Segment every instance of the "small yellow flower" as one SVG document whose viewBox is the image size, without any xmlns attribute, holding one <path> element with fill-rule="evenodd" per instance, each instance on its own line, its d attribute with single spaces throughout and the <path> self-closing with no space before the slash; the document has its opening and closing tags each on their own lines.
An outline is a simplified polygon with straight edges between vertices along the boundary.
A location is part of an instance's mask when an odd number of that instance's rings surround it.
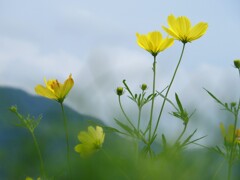
<svg viewBox="0 0 240 180">
<path fill-rule="evenodd" d="M 70 74 L 67 80 L 65 80 L 64 84 L 59 83 L 58 80 L 48 80 L 44 79 L 46 87 L 42 86 L 43 85 L 38 85 L 35 87 L 35 91 L 37 94 L 47 98 L 55 100 L 61 103 L 62 103 L 69 92 L 73 86 L 74 84 L 74 82 Z"/>
<path fill-rule="evenodd" d="M 26 179 L 24 180 L 32 180 L 34 179 L 30 177 L 26 177 Z"/>
<path fill-rule="evenodd" d="M 34 180 L 34 179 L 30 177 L 26 177 L 26 179 L 24 180 Z M 39 178 L 38 176 L 37 180 L 41 180 L 40 176 Z"/>
<path fill-rule="evenodd" d="M 79 153 L 83 157 L 87 157 L 100 149 L 101 149 L 102 145 L 104 141 L 105 135 L 103 131 L 102 127 L 98 126 L 97 125 L 95 130 L 94 127 L 90 126 L 89 125 L 87 133 L 86 131 L 84 131 L 80 132 L 78 136 L 78 140 L 82 143 L 75 146 L 75 151 Z"/>
<path fill-rule="evenodd" d="M 223 136 L 224 140 L 227 144 L 232 144 L 233 140 L 234 125 L 233 127 L 233 125 L 229 125 L 228 128 L 228 130 L 226 131 L 224 126 L 223 123 L 220 123 L 220 127 L 222 136 Z"/>
<path fill-rule="evenodd" d="M 236 130 L 236 141 L 239 145 L 240 144 L 240 128 Z"/>
<path fill-rule="evenodd" d="M 176 18 L 175 17 L 174 15 L 170 15 L 169 17 L 168 15 L 168 22 L 169 28 L 162 26 L 165 31 L 174 38 L 184 43 L 191 42 L 199 38 L 203 35 L 204 35 L 208 27 L 208 24 L 204 22 L 201 22 L 192 27 L 191 24 L 190 20 L 186 17 L 185 16 L 181 16 Z"/>
<path fill-rule="evenodd" d="M 137 38 L 137 42 L 139 46 L 151 53 L 153 56 L 157 56 L 158 53 L 165 50 L 167 48 L 173 45 L 174 41 L 174 39 L 172 38 L 162 38 L 162 34 L 158 31 L 153 31 L 155 32 L 150 32 L 146 35 L 141 35 L 138 33 L 136 33 Z"/>
<path fill-rule="evenodd" d="M 224 126 L 221 122 L 220 125 L 220 127 L 222 135 L 223 136 L 226 143 L 231 144 L 232 144 L 233 140 L 234 125 L 233 127 L 233 125 L 229 125 L 228 130 L 229 131 L 226 131 Z M 240 145 L 240 128 L 238 129 L 236 129 L 235 134 L 235 139 L 234 143 L 239 143 Z"/>
</svg>

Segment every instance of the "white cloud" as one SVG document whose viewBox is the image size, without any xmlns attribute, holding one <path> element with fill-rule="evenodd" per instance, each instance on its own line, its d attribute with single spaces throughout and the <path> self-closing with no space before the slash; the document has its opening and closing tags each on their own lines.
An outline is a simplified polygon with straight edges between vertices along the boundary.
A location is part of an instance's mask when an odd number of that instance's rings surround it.
<svg viewBox="0 0 240 180">
<path fill-rule="evenodd" d="M 58 78 L 64 80 L 71 72 L 75 77 L 83 67 L 83 62 L 76 57 L 65 52 L 57 52 L 49 54 L 42 54 L 40 48 L 34 44 L 23 40 L 19 40 L 8 38 L 0 37 L 0 60 L 1 64 L 0 73 L 0 84 L 24 89 L 32 93 L 34 92 L 34 88 L 37 83 L 43 83 L 43 77 L 50 78 Z"/>
</svg>

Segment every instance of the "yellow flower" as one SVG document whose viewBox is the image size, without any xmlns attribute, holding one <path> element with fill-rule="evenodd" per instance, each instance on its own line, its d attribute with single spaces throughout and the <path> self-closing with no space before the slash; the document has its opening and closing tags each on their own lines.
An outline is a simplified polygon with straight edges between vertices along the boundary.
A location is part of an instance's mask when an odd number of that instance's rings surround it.
<svg viewBox="0 0 240 180">
<path fill-rule="evenodd" d="M 30 177 L 26 177 L 26 179 L 24 180 L 32 180 L 34 179 Z"/>
<path fill-rule="evenodd" d="M 83 131 L 79 133 L 78 138 L 81 143 L 75 146 L 75 151 L 79 153 L 83 157 L 87 157 L 97 151 L 101 148 L 104 141 L 105 135 L 103 131 L 102 127 L 96 126 L 96 129 L 93 128 L 95 127 L 90 126 L 89 125 L 87 133 L 86 131 Z"/>
<path fill-rule="evenodd" d="M 239 145 L 240 144 L 240 128 L 236 130 L 236 141 Z"/>
<path fill-rule="evenodd" d="M 226 143 L 228 144 L 232 144 L 233 140 L 234 125 L 233 127 L 233 125 L 229 125 L 227 133 L 224 126 L 221 122 L 220 124 L 220 127 L 222 135 L 223 136 Z M 236 129 L 235 134 L 235 141 L 233 142 L 240 144 L 240 128 L 238 129 Z"/>
<path fill-rule="evenodd" d="M 137 38 L 137 42 L 139 46 L 151 53 L 153 56 L 157 56 L 158 53 L 165 50 L 166 48 L 170 47 L 174 43 L 174 39 L 172 38 L 162 38 L 162 34 L 158 31 L 153 31 L 155 32 L 150 32 L 146 35 L 141 35 L 138 33 L 136 33 Z"/>
<path fill-rule="evenodd" d="M 191 24 L 190 20 L 186 17 L 185 16 L 181 16 L 176 18 L 175 17 L 174 15 L 170 15 L 169 17 L 168 15 L 168 22 L 169 28 L 162 26 L 165 31 L 170 35 L 176 39 L 183 42 L 184 43 L 190 42 L 199 38 L 203 35 L 204 35 L 208 27 L 208 24 L 204 22 L 201 22 L 192 27 Z"/>
<path fill-rule="evenodd" d="M 34 179 L 30 177 L 26 177 L 26 179 L 24 180 L 34 180 Z M 37 180 L 41 180 L 40 176 L 39 178 L 38 176 Z"/>
<path fill-rule="evenodd" d="M 74 82 L 70 74 L 67 80 L 65 80 L 64 84 L 59 83 L 58 80 L 48 80 L 44 79 L 46 87 L 42 86 L 43 85 L 38 85 L 35 87 L 35 91 L 37 94 L 47 98 L 55 100 L 61 103 L 63 102 L 66 96 L 69 92 L 73 86 L 74 84 Z"/>
</svg>

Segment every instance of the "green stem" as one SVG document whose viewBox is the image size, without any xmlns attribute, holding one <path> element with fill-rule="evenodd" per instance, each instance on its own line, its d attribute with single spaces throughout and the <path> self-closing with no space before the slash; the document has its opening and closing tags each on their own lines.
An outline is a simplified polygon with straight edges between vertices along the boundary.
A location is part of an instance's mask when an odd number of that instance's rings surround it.
<svg viewBox="0 0 240 180">
<path fill-rule="evenodd" d="M 186 125 L 185 123 L 184 128 L 182 132 L 178 138 L 175 143 L 175 145 L 179 142 L 186 130 L 187 126 L 187 123 Z"/>
<path fill-rule="evenodd" d="M 183 43 L 182 51 L 177 65 L 175 69 L 174 73 L 168 88 L 164 99 L 161 108 L 157 121 L 157 123 L 155 127 L 154 132 L 152 137 L 156 136 L 155 135 L 160 121 L 164 107 L 165 103 L 167 99 L 168 94 L 175 78 L 176 74 L 182 59 L 185 47 L 185 43 Z"/>
<path fill-rule="evenodd" d="M 151 105 L 150 116 L 149 125 L 148 123 L 149 131 L 149 141 L 150 143 L 151 135 L 152 127 L 153 111 L 154 106 L 155 94 L 155 89 L 156 73 L 156 56 L 154 56 L 153 69 L 152 68 L 153 72 L 153 83 L 152 92 L 153 96 Z"/>
<path fill-rule="evenodd" d="M 31 134 L 34 142 L 35 147 L 36 147 L 40 162 L 40 167 L 41 175 L 43 178 L 44 179 L 46 175 L 45 173 L 43 160 L 42 157 L 40 149 L 37 141 L 33 131 L 30 131 Z"/>
<path fill-rule="evenodd" d="M 139 134 L 140 132 L 140 127 L 141 115 L 142 107 L 139 107 L 138 118 L 138 125 L 137 128 Z"/>
<path fill-rule="evenodd" d="M 64 109 L 63 104 L 64 103 L 59 103 L 61 104 L 61 108 L 64 122 L 64 126 L 66 139 L 67 149 L 67 157 L 68 167 L 70 176 L 71 178 L 71 172 L 70 159 L 70 155 L 69 151 L 70 153 L 69 144 L 69 137 L 68 133 L 67 120 Z"/>
<path fill-rule="evenodd" d="M 232 179 L 231 178 L 232 173 L 233 159 L 234 161 L 233 152 L 234 152 L 236 147 L 235 142 L 236 136 L 235 134 L 237 126 L 238 116 L 239 109 L 239 105 L 238 103 L 238 108 L 235 110 L 234 115 L 234 127 L 232 141 L 231 149 L 228 163 L 228 180 Z"/>
<path fill-rule="evenodd" d="M 136 130 L 135 126 L 134 126 L 129 118 L 125 112 L 122 106 L 120 95 L 119 97 L 118 95 L 118 99 L 121 110 L 124 115 L 126 119 L 133 128 L 135 130 Z"/>
</svg>

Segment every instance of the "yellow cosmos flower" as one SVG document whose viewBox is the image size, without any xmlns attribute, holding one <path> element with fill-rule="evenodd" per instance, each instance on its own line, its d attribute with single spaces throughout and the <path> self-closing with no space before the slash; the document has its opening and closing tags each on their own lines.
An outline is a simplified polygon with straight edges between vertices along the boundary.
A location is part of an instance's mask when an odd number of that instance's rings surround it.
<svg viewBox="0 0 240 180">
<path fill-rule="evenodd" d="M 146 35 L 141 35 L 138 33 L 136 33 L 137 38 L 137 42 L 139 46 L 151 53 L 153 56 L 157 56 L 158 53 L 165 50 L 167 48 L 173 45 L 174 41 L 174 39 L 172 38 L 162 38 L 162 34 L 158 31 L 153 31 L 155 32 L 150 32 Z"/>
<path fill-rule="evenodd" d="M 240 144 L 240 128 L 236 130 L 236 141 L 239 145 Z"/>
<path fill-rule="evenodd" d="M 226 131 L 224 126 L 221 122 L 220 124 L 220 127 L 222 135 L 224 138 L 225 142 L 229 143 L 227 144 L 232 144 L 233 140 L 234 125 L 233 127 L 233 125 L 229 125 L 228 130 L 229 131 Z M 237 129 L 235 132 L 235 141 L 233 142 L 238 143 L 240 144 L 240 129 Z"/>
<path fill-rule="evenodd" d="M 80 132 L 78 136 L 79 141 L 82 143 L 75 146 L 75 151 L 79 153 L 83 157 L 87 157 L 100 149 L 101 149 L 102 145 L 104 141 L 105 135 L 103 131 L 102 127 L 96 126 L 96 129 L 93 128 L 95 127 L 89 126 L 87 132 L 85 131 Z"/>
<path fill-rule="evenodd" d="M 37 94 L 47 98 L 55 100 L 61 103 L 63 102 L 66 96 L 69 92 L 73 86 L 74 84 L 74 82 L 70 74 L 67 80 L 65 80 L 64 84 L 59 83 L 58 80 L 48 80 L 44 79 L 46 87 L 42 86 L 43 85 L 38 85 L 35 87 L 35 91 Z"/>
<path fill-rule="evenodd" d="M 170 15 L 169 17 L 168 15 L 168 22 L 169 28 L 162 26 L 165 31 L 170 35 L 176 39 L 183 42 L 184 43 L 191 42 L 199 38 L 203 35 L 204 35 L 208 27 L 208 24 L 204 22 L 201 22 L 192 27 L 191 24 L 190 20 L 186 17 L 185 16 L 181 16 L 176 18 L 175 17 L 174 15 Z"/>
</svg>

